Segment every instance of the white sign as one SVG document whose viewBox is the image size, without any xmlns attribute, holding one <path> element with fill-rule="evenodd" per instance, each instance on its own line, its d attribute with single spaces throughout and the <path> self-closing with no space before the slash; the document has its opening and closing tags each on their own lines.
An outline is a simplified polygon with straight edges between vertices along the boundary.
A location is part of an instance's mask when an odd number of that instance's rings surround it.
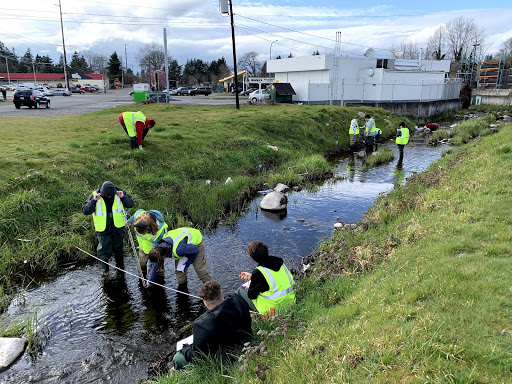
<svg viewBox="0 0 512 384">
<path fill-rule="evenodd" d="M 267 83 L 273 83 L 275 82 L 275 78 L 271 78 L 253 77 L 249 77 L 248 80 L 248 82 Z"/>
</svg>

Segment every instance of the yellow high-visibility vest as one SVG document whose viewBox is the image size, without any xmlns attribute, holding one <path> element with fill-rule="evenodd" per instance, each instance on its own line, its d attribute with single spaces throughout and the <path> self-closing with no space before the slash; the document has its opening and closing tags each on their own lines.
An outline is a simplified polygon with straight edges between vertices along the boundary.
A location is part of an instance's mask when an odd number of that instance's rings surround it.
<svg viewBox="0 0 512 384">
<path fill-rule="evenodd" d="M 146 119 L 145 115 L 141 112 L 137 112 L 125 112 L 122 114 L 125 126 L 126 126 L 127 132 L 130 137 L 136 137 L 136 122 L 140 121 L 141 122 L 145 124 L 146 124 Z"/>
<path fill-rule="evenodd" d="M 95 212 L 93 212 L 93 221 L 96 232 L 101 232 L 105 231 L 106 227 L 107 219 L 107 211 L 105 202 L 102 196 L 96 203 Z M 117 194 L 114 197 L 114 201 L 112 207 L 113 220 L 115 228 L 122 228 L 125 224 L 124 215 L 124 207 L 121 200 Z M 92 191 L 93 196 L 98 192 Z"/>
<path fill-rule="evenodd" d="M 399 144 L 405 145 L 408 143 L 409 139 L 409 129 L 408 129 L 404 127 L 404 128 L 399 129 L 398 131 L 401 131 L 401 136 L 397 136 L 396 139 L 396 143 Z"/>
<path fill-rule="evenodd" d="M 178 259 L 183 256 L 179 256 L 176 252 L 177 247 L 181 240 L 185 237 L 187 237 L 187 244 L 191 244 L 198 245 L 203 241 L 202 235 L 200 231 L 194 228 L 182 227 L 184 228 L 178 228 L 167 232 L 165 238 L 170 238 L 173 240 L 172 257 L 174 260 L 178 260 Z"/>
<path fill-rule="evenodd" d="M 164 232 L 165 233 L 168 227 L 168 226 L 165 222 L 159 229 L 156 234 L 153 235 L 152 233 L 141 234 L 136 231 L 135 231 L 139 247 L 144 253 L 148 254 L 151 250 L 153 248 L 153 244 L 156 239 Z M 141 212 L 135 217 L 138 217 L 142 212 Z"/>
<path fill-rule="evenodd" d="M 373 118 L 372 118 L 368 120 L 368 121 L 365 125 L 365 132 L 367 136 L 373 136 L 377 135 L 377 132 L 378 130 L 376 126 L 375 122 Z M 373 123 L 373 125 L 370 130 L 368 130 L 370 123 Z"/>
<path fill-rule="evenodd" d="M 356 134 L 357 136 L 359 133 L 359 128 L 358 124 L 357 119 L 352 119 L 351 122 L 351 124 L 349 128 L 349 135 Z M 354 126 L 355 128 L 355 134 L 354 132 Z"/>
<path fill-rule="evenodd" d="M 277 310 L 281 307 L 295 303 L 294 280 L 288 268 L 283 264 L 277 272 L 265 267 L 258 266 L 257 268 L 263 275 L 269 287 L 268 291 L 259 294 L 256 299 L 252 300 L 259 313 L 268 313 L 272 307 Z"/>
</svg>

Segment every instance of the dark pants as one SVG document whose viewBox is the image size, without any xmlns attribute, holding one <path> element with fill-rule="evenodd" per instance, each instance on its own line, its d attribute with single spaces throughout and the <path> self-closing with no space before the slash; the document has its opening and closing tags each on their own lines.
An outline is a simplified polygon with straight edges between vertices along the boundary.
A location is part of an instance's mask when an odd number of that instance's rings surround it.
<svg viewBox="0 0 512 384">
<path fill-rule="evenodd" d="M 402 167 L 403 157 L 403 153 L 405 145 L 401 144 L 397 144 L 399 152 L 399 161 L 398 159 L 397 167 Z"/>
<path fill-rule="evenodd" d="M 138 147 L 137 137 L 136 136 L 134 137 L 130 137 L 130 149 L 137 149 Z M 149 128 L 145 128 L 143 131 L 142 136 L 142 145 L 144 140 L 144 139 L 149 131 Z M 120 122 L 121 125 L 126 134 L 128 135 L 127 129 L 125 124 Z"/>
<path fill-rule="evenodd" d="M 97 253 L 99 258 L 103 261 L 108 263 L 110 260 L 113 251 L 115 256 L 116 266 L 120 268 L 124 268 L 124 256 L 123 247 L 124 231 L 119 233 L 108 235 L 97 235 L 99 241 L 97 249 Z M 102 263 L 103 271 L 108 272 L 109 268 L 108 264 Z"/>
<path fill-rule="evenodd" d="M 374 140 L 374 136 L 366 136 L 365 139 L 366 153 L 369 154 L 373 153 L 374 147 L 373 149 Z"/>
</svg>

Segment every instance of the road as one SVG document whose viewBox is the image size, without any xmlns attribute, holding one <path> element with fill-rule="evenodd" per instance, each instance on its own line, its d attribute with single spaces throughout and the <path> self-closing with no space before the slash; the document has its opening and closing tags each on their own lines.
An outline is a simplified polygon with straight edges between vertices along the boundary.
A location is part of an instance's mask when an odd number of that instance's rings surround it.
<svg viewBox="0 0 512 384">
<path fill-rule="evenodd" d="M 0 116 L 5 117 L 16 117 L 39 116 L 44 117 L 65 115 L 82 114 L 123 105 L 134 105 L 133 96 L 128 95 L 131 89 L 120 89 L 118 95 L 116 90 L 108 90 L 107 93 L 75 94 L 71 96 L 54 96 L 50 97 L 50 109 L 43 108 L 31 109 L 23 106 L 17 110 L 12 102 L 12 92 L 8 91 L 6 102 L 0 101 Z M 226 96 L 217 94 L 213 94 L 209 96 L 172 96 L 169 104 L 174 105 L 235 105 L 235 97 L 230 95 Z M 247 97 L 240 97 L 240 104 L 247 103 Z M 129 109 L 136 109 L 136 105 Z"/>
</svg>

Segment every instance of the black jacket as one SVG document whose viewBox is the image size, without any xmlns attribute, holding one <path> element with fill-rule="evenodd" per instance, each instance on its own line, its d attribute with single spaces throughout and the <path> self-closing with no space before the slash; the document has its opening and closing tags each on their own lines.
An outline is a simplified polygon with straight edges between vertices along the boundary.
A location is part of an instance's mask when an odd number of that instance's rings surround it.
<svg viewBox="0 0 512 384">
<path fill-rule="evenodd" d="M 248 291 L 248 297 L 252 300 L 256 299 L 260 293 L 265 292 L 270 288 L 263 274 L 257 269 L 252 270 L 251 282 Z M 269 258 L 263 262 L 258 265 L 259 266 L 267 268 L 277 272 L 283 264 L 283 259 L 273 256 L 269 256 Z"/>
<path fill-rule="evenodd" d="M 213 309 L 206 312 L 194 323 L 193 330 L 193 345 L 185 345 L 181 351 L 184 355 L 186 360 L 190 362 L 199 357 L 201 353 L 206 354 L 214 354 L 221 349 L 230 349 L 243 344 L 252 337 L 251 320 L 248 303 L 239 295 L 235 293 L 231 296 L 227 296 L 224 301 Z"/>
<path fill-rule="evenodd" d="M 124 233 L 124 227 L 116 228 L 113 223 L 112 213 L 112 209 L 114 198 L 104 198 L 105 203 L 107 211 L 107 222 L 105 231 L 101 232 L 97 232 L 98 235 L 107 235 L 120 233 Z M 86 201 L 83 205 L 82 209 L 84 215 L 90 215 L 95 212 L 96 202 L 93 198 L 93 194 L 90 194 Z M 132 208 L 134 205 L 134 203 L 130 195 L 129 195 L 123 190 L 116 187 L 117 191 L 121 191 L 125 194 L 121 200 L 124 208 Z M 98 190 L 94 193 L 99 193 L 99 188 Z"/>
</svg>

